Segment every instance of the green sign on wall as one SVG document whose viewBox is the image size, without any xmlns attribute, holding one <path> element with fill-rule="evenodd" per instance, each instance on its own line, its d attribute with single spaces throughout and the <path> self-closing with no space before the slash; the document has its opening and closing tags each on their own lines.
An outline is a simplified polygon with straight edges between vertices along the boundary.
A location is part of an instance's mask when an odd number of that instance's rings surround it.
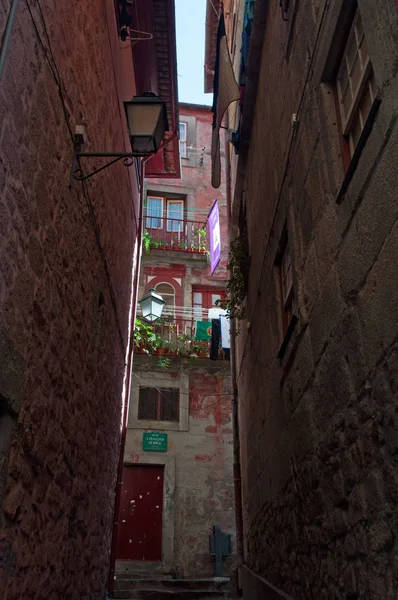
<svg viewBox="0 0 398 600">
<path fill-rule="evenodd" d="M 167 450 L 168 435 L 164 433 L 156 432 L 143 432 L 143 450 L 147 451 L 166 452 Z"/>
</svg>

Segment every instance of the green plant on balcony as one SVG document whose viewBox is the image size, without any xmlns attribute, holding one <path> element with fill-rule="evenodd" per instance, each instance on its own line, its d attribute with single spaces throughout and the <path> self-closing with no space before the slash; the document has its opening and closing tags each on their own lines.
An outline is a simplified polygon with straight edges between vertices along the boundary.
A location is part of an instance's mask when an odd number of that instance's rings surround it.
<svg viewBox="0 0 398 600">
<path fill-rule="evenodd" d="M 134 345 L 136 349 L 148 354 L 153 348 L 156 342 L 157 337 L 153 325 L 148 324 L 141 320 L 137 318 L 135 322 L 134 337 Z"/>
<path fill-rule="evenodd" d="M 193 233 L 196 239 L 194 239 L 191 246 L 192 250 L 197 251 L 202 251 L 202 252 L 206 251 L 206 231 L 203 227 L 198 229 L 194 229 Z"/>
<path fill-rule="evenodd" d="M 178 245 L 179 248 L 182 249 L 187 249 L 188 245 L 186 241 L 184 240 L 180 240 L 179 244 Z"/>
<path fill-rule="evenodd" d="M 152 247 L 157 249 L 160 248 L 164 248 L 167 246 L 167 242 L 164 240 L 153 240 L 151 243 L 151 245 Z"/>
<path fill-rule="evenodd" d="M 153 240 L 152 236 L 150 234 L 146 228 L 143 233 L 142 239 L 143 247 L 145 253 L 149 253 L 150 251 Z"/>
<path fill-rule="evenodd" d="M 206 237 L 206 230 L 204 228 L 200 228 L 198 229 L 194 229 L 194 235 L 199 236 Z"/>
</svg>

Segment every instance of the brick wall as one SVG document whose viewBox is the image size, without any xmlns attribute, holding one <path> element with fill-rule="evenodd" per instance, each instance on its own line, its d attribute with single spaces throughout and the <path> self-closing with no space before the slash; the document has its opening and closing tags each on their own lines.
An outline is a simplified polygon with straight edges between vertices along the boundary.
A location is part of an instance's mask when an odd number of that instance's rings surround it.
<svg viewBox="0 0 398 600">
<path fill-rule="evenodd" d="M 269 3 L 245 187 L 251 263 L 247 301 L 249 327 L 243 327 L 238 343 L 238 367 L 245 536 L 245 558 L 249 567 L 296 599 L 325 598 L 393 599 L 396 594 L 398 462 L 396 427 L 398 407 L 397 362 L 398 329 L 396 323 L 398 281 L 396 274 L 398 211 L 396 199 L 398 142 L 397 124 L 397 30 L 394 4 L 380 0 L 359 0 L 365 34 L 381 100 L 380 110 L 341 205 L 336 203 L 344 172 L 332 85 L 321 78 L 326 64 L 333 52 L 332 37 L 343 2 L 330 3 L 301 0 L 294 19 L 283 23 L 278 2 Z M 298 298 L 298 322 L 282 359 L 276 358 L 282 342 L 280 298 L 275 262 L 284 225 L 286 224 L 292 253 L 294 287 Z M 300 124 L 294 136 L 290 118 L 297 112 Z"/>
<path fill-rule="evenodd" d="M 8 447 L 0 449 L 0 461 L 8 463 L 8 478 L 1 483 L 0 588 L 3 600 L 26 598 L 104 598 L 109 555 L 120 430 L 122 394 L 138 197 L 125 168 L 118 164 L 87 182 L 86 191 L 78 181 L 68 190 L 73 148 L 67 125 L 85 124 L 91 151 L 117 151 L 124 147 L 123 127 L 110 46 L 118 42 L 113 20 L 107 21 L 107 8 L 112 5 L 98 0 L 55 2 L 48 0 L 41 4 L 59 74 L 65 105 L 61 103 L 57 84 L 39 43 L 25 2 L 19 4 L 4 75 L 0 83 L 0 363 L 1 432 L 9 425 L 1 417 L 8 412 L 15 422 Z M 36 2 L 30 3 L 43 43 L 48 47 Z M 10 2 L 0 3 L 0 32 L 4 27 Z M 103 252 L 101 256 L 89 207 L 91 201 Z M 103 262 L 106 257 L 109 279 Z M 123 341 L 118 334 L 118 319 Z"/>
</svg>

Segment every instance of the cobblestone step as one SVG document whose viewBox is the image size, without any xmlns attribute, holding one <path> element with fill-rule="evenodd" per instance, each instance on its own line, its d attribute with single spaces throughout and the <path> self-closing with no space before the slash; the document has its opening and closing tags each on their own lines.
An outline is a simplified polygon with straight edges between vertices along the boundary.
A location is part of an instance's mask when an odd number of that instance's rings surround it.
<svg viewBox="0 0 398 600">
<path fill-rule="evenodd" d="M 175 580 L 165 579 L 161 580 L 151 579 L 137 579 L 130 577 L 123 578 L 117 578 L 115 582 L 115 589 L 113 593 L 113 598 L 129 600 L 211 600 L 222 599 L 226 600 L 229 595 L 230 587 L 230 580 L 226 578 L 196 579 L 194 580 Z"/>
</svg>

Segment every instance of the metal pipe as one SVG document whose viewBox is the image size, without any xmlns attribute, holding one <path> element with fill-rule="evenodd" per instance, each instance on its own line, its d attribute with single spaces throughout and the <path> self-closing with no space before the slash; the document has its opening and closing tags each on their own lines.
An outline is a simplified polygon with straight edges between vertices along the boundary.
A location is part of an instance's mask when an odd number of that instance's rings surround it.
<svg viewBox="0 0 398 600">
<path fill-rule="evenodd" d="M 15 20 L 18 2 L 18 0 L 13 0 L 10 11 L 8 16 L 0 52 L 0 80 L 1 80 L 5 65 L 6 58 L 8 51 L 11 35 L 13 24 Z"/>
</svg>

